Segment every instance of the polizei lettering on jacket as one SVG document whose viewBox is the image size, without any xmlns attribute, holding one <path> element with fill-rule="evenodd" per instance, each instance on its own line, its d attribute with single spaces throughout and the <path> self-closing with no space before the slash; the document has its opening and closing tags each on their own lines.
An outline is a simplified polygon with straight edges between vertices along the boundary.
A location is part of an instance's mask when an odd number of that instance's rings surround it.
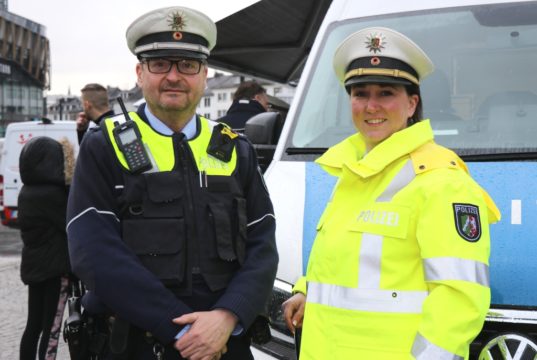
<svg viewBox="0 0 537 360">
<path fill-rule="evenodd" d="M 206 171 L 209 169 L 226 169 L 226 171 L 229 167 L 228 163 L 222 161 L 211 156 L 205 156 L 199 158 L 199 162 L 200 170 L 202 170 Z"/>
<path fill-rule="evenodd" d="M 357 218 L 357 222 L 370 223 L 389 226 L 397 226 L 399 223 L 399 216 L 398 212 L 388 211 L 362 210 Z"/>
</svg>

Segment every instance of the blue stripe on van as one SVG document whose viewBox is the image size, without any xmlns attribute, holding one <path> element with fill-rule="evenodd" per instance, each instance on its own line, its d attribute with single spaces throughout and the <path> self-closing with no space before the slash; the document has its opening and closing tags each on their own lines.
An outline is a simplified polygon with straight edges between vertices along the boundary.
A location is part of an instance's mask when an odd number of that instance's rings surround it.
<svg viewBox="0 0 537 360">
<path fill-rule="evenodd" d="M 498 223 L 491 226 L 492 250 L 490 260 L 490 264 L 492 299 L 492 304 L 503 305 L 537 306 L 537 298 L 535 294 L 537 287 L 537 254 L 537 162 L 489 162 L 487 163 L 468 163 L 472 176 L 487 190 L 498 206 L 502 214 L 502 220 Z M 316 231 L 316 226 L 337 179 L 323 172 L 320 167 L 309 161 L 306 165 L 306 186 L 304 218 L 303 257 L 303 270 L 305 274 L 310 252 Z M 522 205 L 521 210 L 521 224 L 511 224 L 511 204 L 513 200 L 520 200 Z"/>
<path fill-rule="evenodd" d="M 335 185 L 337 178 L 330 175 L 323 171 L 320 166 L 313 162 L 307 162 L 305 173 L 305 195 L 302 252 L 303 266 L 303 274 L 305 274 L 311 249 L 316 233 L 316 226 Z"/>
<path fill-rule="evenodd" d="M 537 306 L 537 296 L 535 295 L 537 287 L 537 229 L 537 162 L 490 162 L 488 163 L 468 163 L 470 172 L 474 178 L 492 197 L 502 213 L 502 219 L 499 223 L 491 225 L 491 248 L 490 267 L 492 300 L 493 304 L 504 305 Z M 513 200 L 521 200 L 521 224 L 511 224 L 512 213 L 511 204 Z"/>
</svg>

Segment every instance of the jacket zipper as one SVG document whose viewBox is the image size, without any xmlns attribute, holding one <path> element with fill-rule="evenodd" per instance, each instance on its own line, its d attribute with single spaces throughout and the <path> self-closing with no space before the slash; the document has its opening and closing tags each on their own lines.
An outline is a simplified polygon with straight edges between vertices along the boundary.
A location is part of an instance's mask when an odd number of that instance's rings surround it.
<svg viewBox="0 0 537 360">
<path fill-rule="evenodd" d="M 179 159 L 183 174 L 187 197 L 188 199 L 187 204 L 190 218 L 192 219 L 192 240 L 187 239 L 187 243 L 190 243 L 192 247 L 193 253 L 191 268 L 192 274 L 201 274 L 199 254 L 199 246 L 196 215 L 192 190 L 193 187 L 191 183 L 190 169 L 188 165 L 189 157 L 188 159 L 188 154 L 190 154 L 190 161 L 192 157 L 189 147 L 185 144 L 187 140 L 183 136 L 179 139 Z"/>
</svg>

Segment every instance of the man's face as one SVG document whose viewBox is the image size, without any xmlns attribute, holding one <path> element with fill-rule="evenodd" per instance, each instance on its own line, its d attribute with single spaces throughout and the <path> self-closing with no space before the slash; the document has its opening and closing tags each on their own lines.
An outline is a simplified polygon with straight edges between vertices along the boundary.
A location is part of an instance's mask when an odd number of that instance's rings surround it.
<svg viewBox="0 0 537 360">
<path fill-rule="evenodd" d="M 207 66 L 202 63 L 198 74 L 184 74 L 178 70 L 178 64 L 174 63 L 169 71 L 162 73 L 151 72 L 149 68 L 151 61 L 152 70 L 159 69 L 157 66 L 161 66 L 158 59 L 150 59 L 149 62 L 145 60 L 137 64 L 136 69 L 138 80 L 138 84 L 142 90 L 146 101 L 153 114 L 160 118 L 163 118 L 170 113 L 184 112 L 194 115 L 198 103 L 204 92 L 207 75 Z M 159 60 L 181 61 L 181 58 L 167 58 Z M 185 64 L 181 63 L 179 66 L 182 70 L 186 69 Z"/>
<path fill-rule="evenodd" d="M 255 99 L 261 104 L 266 111 L 268 111 L 270 107 L 269 106 L 269 99 L 266 93 L 262 93 L 255 95 Z"/>
<path fill-rule="evenodd" d="M 88 120 L 91 120 L 90 111 L 91 107 L 91 103 L 85 98 L 84 94 L 82 94 L 81 99 L 83 110 L 83 111 L 85 115 Z"/>
</svg>

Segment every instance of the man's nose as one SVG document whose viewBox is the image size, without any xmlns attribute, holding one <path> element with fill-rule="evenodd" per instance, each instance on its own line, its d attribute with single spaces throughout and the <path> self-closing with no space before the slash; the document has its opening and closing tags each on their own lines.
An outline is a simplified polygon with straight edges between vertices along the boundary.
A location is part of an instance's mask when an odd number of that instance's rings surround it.
<svg viewBox="0 0 537 360">
<path fill-rule="evenodd" d="M 166 77 L 171 80 L 183 79 L 183 75 L 178 69 L 178 65 L 177 63 L 173 63 L 171 68 Z"/>
</svg>

